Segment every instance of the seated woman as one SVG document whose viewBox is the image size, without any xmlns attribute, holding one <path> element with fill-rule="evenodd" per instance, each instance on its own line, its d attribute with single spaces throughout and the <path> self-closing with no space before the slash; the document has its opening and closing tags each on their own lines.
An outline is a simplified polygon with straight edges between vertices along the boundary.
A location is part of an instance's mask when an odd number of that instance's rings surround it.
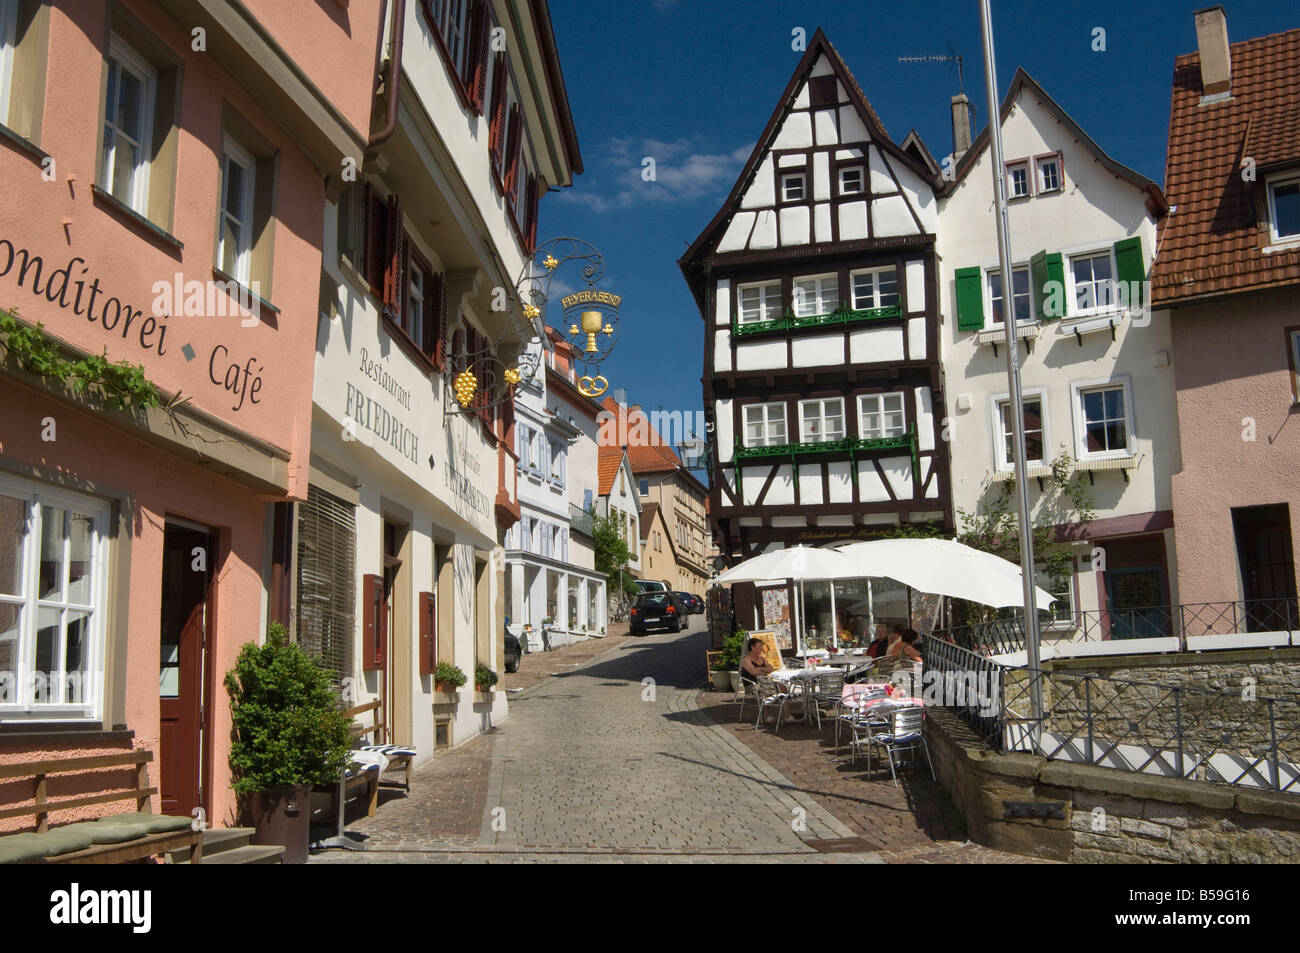
<svg viewBox="0 0 1300 953">
<path fill-rule="evenodd" d="M 771 674 L 775 669 L 762 656 L 763 640 L 756 638 L 750 638 L 746 644 L 747 654 L 742 657 L 739 667 L 740 677 L 743 684 L 756 685 L 758 677 Z"/>
<path fill-rule="evenodd" d="M 884 623 L 878 623 L 875 627 L 875 637 L 868 647 L 868 655 L 872 658 L 878 658 L 883 656 L 889 644 L 889 631 L 887 627 Z"/>
<path fill-rule="evenodd" d="M 920 640 L 920 635 L 913 629 L 907 628 L 902 630 L 899 639 L 891 644 L 887 652 L 887 657 L 894 657 L 916 661 L 922 661 L 922 655 L 916 647 Z"/>
</svg>

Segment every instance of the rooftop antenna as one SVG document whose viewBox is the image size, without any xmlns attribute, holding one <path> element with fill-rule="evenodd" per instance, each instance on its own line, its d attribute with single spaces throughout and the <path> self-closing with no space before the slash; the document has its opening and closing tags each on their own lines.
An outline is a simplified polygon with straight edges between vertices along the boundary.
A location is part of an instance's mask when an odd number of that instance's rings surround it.
<svg viewBox="0 0 1300 953">
<path fill-rule="evenodd" d="M 912 56 L 898 56 L 898 63 L 909 63 L 947 62 L 955 65 L 958 74 L 959 92 L 965 96 L 964 83 L 963 57 L 957 53 L 949 37 L 948 42 L 948 52 L 944 54 L 932 54 Z M 975 105 L 968 101 L 968 107 L 972 131 L 975 127 Z M 956 144 L 954 135 L 953 152 L 956 153 Z M 952 70 L 951 65 L 948 72 L 950 77 Z"/>
</svg>

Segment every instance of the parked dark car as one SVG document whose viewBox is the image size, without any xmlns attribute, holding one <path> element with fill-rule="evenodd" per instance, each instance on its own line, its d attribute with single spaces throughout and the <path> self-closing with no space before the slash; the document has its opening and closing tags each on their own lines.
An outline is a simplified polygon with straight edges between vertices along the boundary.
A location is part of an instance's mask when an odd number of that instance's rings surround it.
<svg viewBox="0 0 1300 953">
<path fill-rule="evenodd" d="M 507 629 L 504 638 L 504 668 L 507 673 L 512 673 L 518 670 L 523 653 L 521 644 L 518 638 Z"/>
<path fill-rule="evenodd" d="M 706 610 L 704 600 L 700 596 L 692 594 L 687 594 L 689 609 L 692 614 L 704 614 Z"/>
<path fill-rule="evenodd" d="M 681 631 L 688 623 L 685 617 L 686 611 L 674 592 L 646 592 L 637 596 L 629 615 L 629 633 L 634 635 L 647 633 L 651 628 L 662 628 L 675 633 Z"/>
</svg>

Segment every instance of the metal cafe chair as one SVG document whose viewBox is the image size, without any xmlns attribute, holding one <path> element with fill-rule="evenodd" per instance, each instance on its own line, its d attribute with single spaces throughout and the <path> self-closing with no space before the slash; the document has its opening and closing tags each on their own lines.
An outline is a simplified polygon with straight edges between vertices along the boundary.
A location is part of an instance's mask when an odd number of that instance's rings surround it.
<svg viewBox="0 0 1300 953">
<path fill-rule="evenodd" d="M 842 694 L 837 705 L 835 716 L 836 722 L 835 755 L 839 755 L 841 726 L 845 726 L 851 731 L 855 722 L 865 714 L 861 706 L 864 702 L 886 699 L 890 696 L 886 689 L 881 688 L 868 692 L 857 693 L 853 696 L 854 704 L 845 704 Z"/>
<path fill-rule="evenodd" d="M 777 725 L 779 729 L 779 722 L 782 708 L 786 698 L 786 693 L 781 690 L 774 679 L 767 675 L 758 676 L 755 693 L 758 704 L 758 712 L 755 724 L 756 729 L 761 727 L 765 710 L 772 705 L 777 706 Z"/>
<path fill-rule="evenodd" d="M 808 695 L 819 730 L 821 726 L 821 717 L 823 713 L 834 716 L 837 712 L 846 679 L 842 670 L 834 673 L 823 674 L 810 680 Z"/>
<path fill-rule="evenodd" d="M 892 708 L 888 713 L 888 721 L 868 725 L 868 773 L 870 769 L 870 752 L 873 745 L 884 749 L 889 760 L 891 775 L 896 787 L 898 783 L 894 759 L 896 753 L 919 750 L 924 751 L 933 779 L 937 780 L 923 732 L 924 707 L 919 705 L 902 705 Z"/>
</svg>

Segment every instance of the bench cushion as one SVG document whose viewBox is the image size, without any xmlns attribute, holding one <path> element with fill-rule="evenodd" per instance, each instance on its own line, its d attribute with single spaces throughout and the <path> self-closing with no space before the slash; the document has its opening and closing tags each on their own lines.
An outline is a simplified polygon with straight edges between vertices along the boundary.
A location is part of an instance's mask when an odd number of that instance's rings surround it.
<svg viewBox="0 0 1300 953">
<path fill-rule="evenodd" d="M 357 749 L 349 752 L 349 762 L 345 769 L 345 779 L 350 780 L 359 774 L 369 772 L 378 772 L 387 767 L 388 761 L 386 756 L 378 752 L 369 751 L 362 749 Z"/>
<path fill-rule="evenodd" d="M 28 863 L 39 860 L 47 855 L 43 835 L 28 832 L 0 836 L 0 864 L 11 863 Z"/>
<path fill-rule="evenodd" d="M 91 846 L 94 842 L 92 835 L 93 822 L 80 822 L 53 828 L 43 834 L 29 832 L 0 837 L 0 863 L 23 863 L 84 849 Z"/>
<path fill-rule="evenodd" d="M 400 745 L 364 745 L 356 750 L 375 752 L 380 753 L 391 759 L 405 757 L 415 757 L 418 752 L 412 747 Z"/>
<path fill-rule="evenodd" d="M 95 833 L 97 843 L 113 843 L 150 834 L 183 831 L 192 827 L 192 818 L 186 817 L 137 813 L 123 813 L 102 818 L 94 822 L 97 828 L 105 829 Z M 99 838 L 109 838 L 108 828 L 125 835 L 111 840 Z"/>
</svg>

